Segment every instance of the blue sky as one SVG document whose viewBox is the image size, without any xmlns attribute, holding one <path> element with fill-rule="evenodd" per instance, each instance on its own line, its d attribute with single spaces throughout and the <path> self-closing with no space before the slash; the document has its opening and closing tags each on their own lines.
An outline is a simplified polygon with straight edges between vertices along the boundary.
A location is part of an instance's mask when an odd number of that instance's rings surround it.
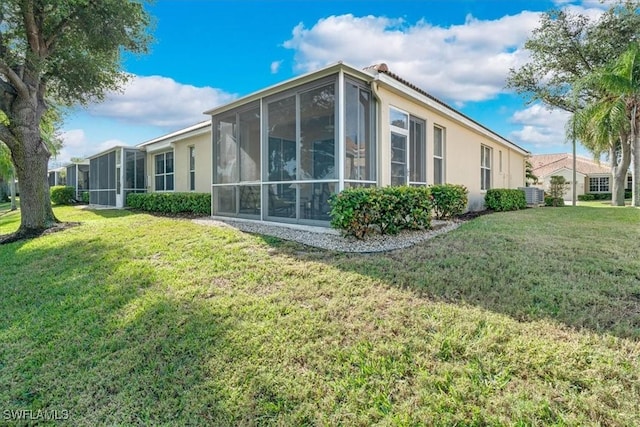
<svg viewBox="0 0 640 427">
<path fill-rule="evenodd" d="M 125 57 L 123 67 L 133 77 L 121 93 L 110 94 L 103 103 L 68 111 L 61 132 L 65 146 L 55 162 L 64 163 L 70 158 L 91 155 L 116 144 L 134 145 L 207 119 L 203 111 L 298 75 L 341 60 L 358 68 L 385 61 L 391 70 L 497 132 L 534 153 L 568 152 L 572 148 L 565 142 L 564 127 L 567 116 L 561 112 L 551 112 L 539 105 L 525 105 L 524 100 L 505 89 L 505 78 L 509 69 L 525 62 L 527 57 L 522 45 L 538 21 L 540 12 L 556 7 L 566 7 L 597 16 L 604 6 L 597 0 L 506 1 L 502 0 L 413 0 L 409 1 L 355 0 L 348 1 L 220 0 L 158 0 L 147 8 L 155 20 L 153 32 L 155 39 L 148 55 Z"/>
</svg>

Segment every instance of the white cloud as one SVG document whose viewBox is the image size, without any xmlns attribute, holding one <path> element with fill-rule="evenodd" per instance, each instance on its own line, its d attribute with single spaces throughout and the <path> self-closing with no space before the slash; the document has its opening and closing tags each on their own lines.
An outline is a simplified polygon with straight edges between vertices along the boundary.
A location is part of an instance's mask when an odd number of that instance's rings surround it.
<svg viewBox="0 0 640 427">
<path fill-rule="evenodd" d="M 511 118 L 511 122 L 519 126 L 521 129 L 512 132 L 508 137 L 518 144 L 525 145 L 541 151 L 556 149 L 566 145 L 566 137 L 565 130 L 566 124 L 570 117 L 570 113 L 556 109 L 550 110 L 539 104 L 535 104 L 527 109 L 516 111 Z"/>
<path fill-rule="evenodd" d="M 301 23 L 293 29 L 292 38 L 284 43 L 285 47 L 295 50 L 296 70 L 309 71 L 340 60 L 361 68 L 376 63 L 385 62 L 392 71 L 433 94 L 454 102 L 479 101 L 490 99 L 504 90 L 506 76 L 509 68 L 522 65 L 528 56 L 521 46 L 538 23 L 539 13 L 524 11 L 518 14 L 494 20 L 480 20 L 468 15 L 464 24 L 447 27 L 434 26 L 423 20 L 410 24 L 398 19 L 372 16 L 356 17 L 350 14 L 321 19 L 308 29 Z"/>
<path fill-rule="evenodd" d="M 89 107 L 89 111 L 92 115 L 111 118 L 131 123 L 172 128 L 188 126 L 206 119 L 202 113 L 207 110 L 234 100 L 237 96 L 212 87 L 198 87 L 179 83 L 170 78 L 159 76 L 133 76 L 130 82 L 126 85 L 121 93 L 111 93 L 104 102 Z"/>
<path fill-rule="evenodd" d="M 283 62 L 282 60 L 278 61 L 273 61 L 270 66 L 270 70 L 272 74 L 277 74 Z"/>
<path fill-rule="evenodd" d="M 110 139 L 96 143 L 89 141 L 83 129 L 73 129 L 60 132 L 59 137 L 63 142 L 63 146 L 57 156 L 53 159 L 51 163 L 57 165 L 63 165 L 70 162 L 70 158 L 85 158 L 88 156 L 93 155 L 118 145 L 129 145 L 122 141 L 117 139 Z"/>
</svg>

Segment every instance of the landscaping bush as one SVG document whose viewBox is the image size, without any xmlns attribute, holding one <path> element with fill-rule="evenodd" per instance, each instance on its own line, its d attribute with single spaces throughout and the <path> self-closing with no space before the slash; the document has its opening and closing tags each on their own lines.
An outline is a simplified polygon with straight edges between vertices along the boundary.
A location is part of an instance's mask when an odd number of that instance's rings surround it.
<svg viewBox="0 0 640 427">
<path fill-rule="evenodd" d="M 50 188 L 50 198 L 52 203 L 59 205 L 69 205 L 74 203 L 75 188 L 71 186 L 54 186 Z"/>
<path fill-rule="evenodd" d="M 431 210 L 432 205 L 429 187 L 417 187 L 402 186 L 381 188 L 373 187 L 366 188 L 360 187 L 347 189 L 331 198 L 331 226 L 342 231 L 346 234 L 362 239 L 375 228 L 382 234 L 394 234 L 403 229 L 413 229 L 430 228 Z"/>
<path fill-rule="evenodd" d="M 577 196 L 577 200 L 580 201 L 591 201 L 595 200 L 595 196 L 594 194 L 586 193 L 588 194 L 579 195 Z"/>
<path fill-rule="evenodd" d="M 81 202 L 89 204 L 90 202 L 90 193 L 87 191 L 85 191 L 81 193 Z"/>
<path fill-rule="evenodd" d="M 485 204 L 487 208 L 496 211 L 512 211 L 526 208 L 526 199 L 524 191 L 516 189 L 489 189 L 485 196 Z"/>
<path fill-rule="evenodd" d="M 545 205 L 546 206 L 557 207 L 564 206 L 564 202 L 563 198 L 556 198 L 549 196 L 545 195 L 544 199 Z"/>
<path fill-rule="evenodd" d="M 374 219 L 374 188 L 355 187 L 357 188 L 349 188 L 334 196 L 330 199 L 331 211 L 331 227 L 342 230 L 345 234 L 352 235 L 360 239 L 364 238 L 369 231 Z"/>
<path fill-rule="evenodd" d="M 429 186 L 431 193 L 434 213 L 437 219 L 443 219 L 450 218 L 454 216 L 462 214 L 466 210 L 468 201 L 468 191 L 466 187 L 462 185 L 446 184 L 441 184 Z"/>
<path fill-rule="evenodd" d="M 180 213 L 188 213 L 206 215 L 211 215 L 211 193 L 129 193 L 126 200 L 127 206 L 132 208 L 151 212 L 175 214 Z"/>
</svg>

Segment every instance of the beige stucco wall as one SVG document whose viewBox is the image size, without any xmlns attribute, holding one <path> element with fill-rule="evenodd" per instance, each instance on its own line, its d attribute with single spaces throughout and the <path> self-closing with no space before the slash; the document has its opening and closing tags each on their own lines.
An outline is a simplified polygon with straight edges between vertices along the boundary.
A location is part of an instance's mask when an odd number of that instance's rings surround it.
<svg viewBox="0 0 640 427">
<path fill-rule="evenodd" d="M 535 186 L 548 191 L 549 189 L 550 180 L 551 176 L 560 176 L 564 177 L 567 182 L 570 184 L 573 178 L 573 174 L 572 170 L 567 169 L 563 168 L 563 169 L 558 170 L 547 176 L 539 177 L 539 183 Z M 585 194 L 585 189 L 588 189 L 588 179 L 586 175 L 576 172 L 576 179 L 577 183 L 576 188 L 576 195 L 581 195 Z M 569 185 L 564 195 L 564 200 L 570 200 L 572 197 L 572 187 Z"/>
<path fill-rule="evenodd" d="M 433 129 L 436 125 L 445 129 L 445 182 L 465 185 L 469 191 L 469 210 L 479 210 L 483 208 L 485 191 L 481 191 L 481 144 L 492 148 L 491 188 L 516 188 L 525 186 L 525 155 L 511 147 L 488 137 L 447 117 L 442 113 L 426 105 L 402 96 L 380 85 L 377 91 L 380 98 L 380 121 L 378 125 L 379 141 L 379 181 L 381 185 L 390 185 L 390 141 L 389 108 L 394 107 L 426 121 L 427 151 L 427 184 L 433 184 Z M 502 152 L 502 170 L 499 164 L 500 152 Z"/>
<path fill-rule="evenodd" d="M 174 151 L 174 192 L 189 192 L 189 147 L 195 147 L 195 172 L 196 178 L 195 192 L 207 193 L 211 191 L 211 163 L 212 159 L 211 148 L 211 133 L 209 131 L 198 135 L 182 138 L 172 143 L 173 147 L 167 147 L 166 149 L 155 151 L 153 145 L 147 147 L 148 152 L 147 157 L 147 190 L 151 192 L 155 191 L 155 155 L 170 151 Z"/>
</svg>

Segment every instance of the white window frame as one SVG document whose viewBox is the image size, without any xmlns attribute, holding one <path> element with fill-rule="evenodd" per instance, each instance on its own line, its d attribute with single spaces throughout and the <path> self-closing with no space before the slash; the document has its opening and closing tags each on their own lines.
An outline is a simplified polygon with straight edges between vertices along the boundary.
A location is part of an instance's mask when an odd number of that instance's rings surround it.
<svg viewBox="0 0 640 427">
<path fill-rule="evenodd" d="M 189 187 L 189 191 L 196 191 L 196 170 L 195 168 L 196 164 L 195 151 L 195 146 L 188 146 L 189 160 L 188 158 L 189 166 L 189 173 L 188 177 Z M 175 182 L 174 185 L 175 188 Z"/>
<path fill-rule="evenodd" d="M 173 150 L 160 153 L 154 154 L 153 158 L 154 172 L 154 190 L 157 192 L 175 192 L 175 154 Z M 169 173 L 166 172 L 166 155 L 171 152 L 173 159 L 173 171 Z M 157 165 L 157 160 L 156 160 L 158 156 L 163 156 L 164 169 L 163 173 L 159 173 L 156 169 Z M 156 185 L 156 177 L 163 176 L 164 188 L 161 190 L 159 190 Z M 171 175 L 173 179 L 173 187 L 170 191 L 166 189 L 167 185 L 167 176 Z"/>
<path fill-rule="evenodd" d="M 611 184 L 610 177 L 606 176 L 600 176 L 596 177 L 589 177 L 589 193 L 606 193 L 610 192 Z M 594 186 L 597 189 L 593 190 Z"/>
<path fill-rule="evenodd" d="M 434 125 L 433 130 L 433 139 L 434 143 L 433 150 L 433 156 L 434 184 L 443 184 L 446 182 L 445 177 L 446 176 L 445 169 L 446 138 L 446 130 L 443 126 Z M 435 149 L 437 140 L 436 135 L 436 130 L 439 130 L 441 135 L 440 142 L 441 148 L 440 152 L 440 156 L 436 155 L 436 149 Z M 435 174 L 437 170 L 435 166 L 436 160 L 439 160 L 441 165 L 440 170 L 440 177 L 436 177 Z"/>
<path fill-rule="evenodd" d="M 485 145 L 481 145 L 481 163 L 480 167 L 481 173 L 481 191 L 486 191 L 492 188 L 492 178 L 491 174 L 492 166 L 492 148 Z M 486 181 L 485 176 L 488 178 L 488 184 Z M 488 159 L 488 166 L 485 161 L 485 160 Z M 487 173 L 488 171 L 488 175 L 485 175 Z M 488 156 L 485 154 L 488 153 Z"/>
<path fill-rule="evenodd" d="M 392 165 L 395 163 L 399 164 L 401 161 L 393 161 L 393 150 L 392 135 L 395 134 L 405 139 L 405 144 L 404 169 L 405 174 L 403 183 L 399 185 L 407 185 L 410 173 L 409 168 L 409 156 L 408 154 L 410 142 L 410 114 L 407 112 L 392 106 L 390 106 L 389 111 L 390 143 L 390 164 L 390 184 L 393 185 L 392 181 L 393 177 L 392 173 L 393 169 Z M 394 112 L 401 114 L 406 117 L 406 127 L 401 127 L 393 124 L 392 119 L 392 113 Z"/>
</svg>

